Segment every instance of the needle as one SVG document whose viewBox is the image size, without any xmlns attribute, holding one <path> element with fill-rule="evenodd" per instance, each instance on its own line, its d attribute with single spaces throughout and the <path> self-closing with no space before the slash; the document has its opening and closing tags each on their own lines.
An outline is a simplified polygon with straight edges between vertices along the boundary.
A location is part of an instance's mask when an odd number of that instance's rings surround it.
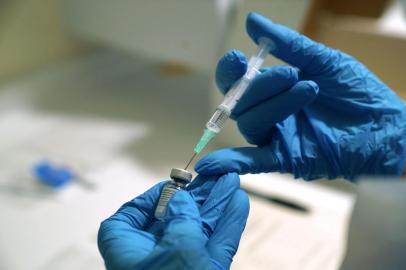
<svg viewBox="0 0 406 270">
<path fill-rule="evenodd" d="M 194 153 L 193 155 L 187 164 L 185 168 L 185 171 L 187 169 L 195 157 L 196 157 L 197 153 Z"/>
</svg>

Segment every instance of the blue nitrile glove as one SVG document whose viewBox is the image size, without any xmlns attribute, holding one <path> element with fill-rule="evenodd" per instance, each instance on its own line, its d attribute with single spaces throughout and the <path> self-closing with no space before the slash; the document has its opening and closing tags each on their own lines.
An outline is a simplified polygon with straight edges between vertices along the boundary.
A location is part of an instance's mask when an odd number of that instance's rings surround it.
<svg viewBox="0 0 406 270">
<path fill-rule="evenodd" d="M 313 41 L 284 26 L 276 24 L 261 15 L 250 13 L 246 23 L 248 35 L 257 43 L 260 37 L 267 37 L 274 41 L 275 48 L 270 52 L 276 57 L 297 68 L 285 67 L 274 67 L 263 70 L 255 79 L 233 112 L 232 118 L 236 120 L 240 131 L 248 142 L 259 147 L 250 147 L 223 149 L 209 154 L 197 163 L 195 167 L 197 172 L 204 175 L 221 174 L 227 172 L 249 173 L 270 172 L 288 172 L 308 180 L 320 178 L 331 178 L 341 177 L 352 179 L 361 174 L 400 175 L 405 166 L 406 156 L 406 104 L 390 89 L 363 65 L 351 56 Z M 216 80 L 219 88 L 224 93 L 246 72 L 247 60 L 241 52 L 231 50 L 220 60 L 217 67 Z"/>
<path fill-rule="evenodd" d="M 236 252 L 247 219 L 249 208 L 248 197 L 239 187 L 239 178 L 237 174 L 232 173 L 221 176 L 204 177 L 198 176 L 186 191 L 179 191 L 170 200 L 166 222 L 157 221 L 154 217 L 154 213 L 162 188 L 166 182 L 159 183 L 143 194 L 122 206 L 114 215 L 102 222 L 98 236 L 98 245 L 107 269 L 228 269 Z"/>
</svg>

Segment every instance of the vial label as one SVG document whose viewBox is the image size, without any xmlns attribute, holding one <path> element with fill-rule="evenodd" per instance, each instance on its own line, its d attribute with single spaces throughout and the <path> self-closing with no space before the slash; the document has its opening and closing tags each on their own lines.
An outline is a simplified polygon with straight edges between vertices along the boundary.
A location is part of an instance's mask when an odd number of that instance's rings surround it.
<svg viewBox="0 0 406 270">
<path fill-rule="evenodd" d="M 172 197 L 179 189 L 180 188 L 171 183 L 168 183 L 163 189 L 160 196 L 155 212 L 155 218 L 162 221 L 164 220 L 167 212 L 167 207 L 169 202 Z"/>
</svg>

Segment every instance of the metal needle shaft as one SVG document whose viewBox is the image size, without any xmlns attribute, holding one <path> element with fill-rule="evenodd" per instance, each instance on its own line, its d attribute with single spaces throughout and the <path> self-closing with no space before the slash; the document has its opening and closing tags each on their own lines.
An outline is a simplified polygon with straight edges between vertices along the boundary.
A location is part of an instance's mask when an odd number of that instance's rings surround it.
<svg viewBox="0 0 406 270">
<path fill-rule="evenodd" d="M 186 171 L 188 167 L 196 156 L 198 154 L 196 153 L 195 152 L 185 167 L 185 169 Z"/>
</svg>

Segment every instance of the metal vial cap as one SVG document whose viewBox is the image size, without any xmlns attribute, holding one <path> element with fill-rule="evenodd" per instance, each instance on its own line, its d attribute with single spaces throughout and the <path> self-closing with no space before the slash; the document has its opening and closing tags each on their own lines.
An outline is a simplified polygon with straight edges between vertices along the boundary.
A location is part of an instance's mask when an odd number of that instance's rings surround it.
<svg viewBox="0 0 406 270">
<path fill-rule="evenodd" d="M 171 178 L 175 181 L 180 181 L 185 183 L 186 184 L 190 183 L 192 179 L 192 175 L 189 171 L 179 168 L 172 168 L 170 175 Z"/>
</svg>

